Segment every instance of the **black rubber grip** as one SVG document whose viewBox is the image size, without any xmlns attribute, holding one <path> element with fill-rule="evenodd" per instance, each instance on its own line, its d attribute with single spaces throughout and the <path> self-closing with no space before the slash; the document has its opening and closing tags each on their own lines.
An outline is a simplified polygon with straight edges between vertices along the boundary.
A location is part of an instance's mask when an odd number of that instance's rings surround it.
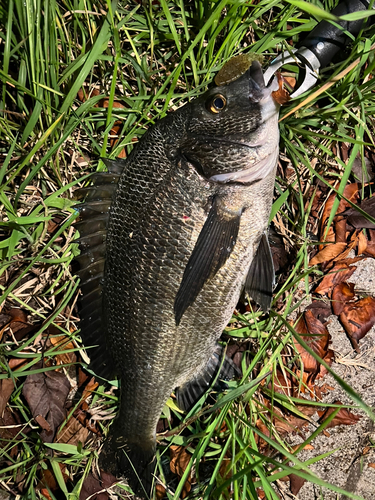
<svg viewBox="0 0 375 500">
<path fill-rule="evenodd" d="M 311 50 L 319 60 L 322 68 L 328 65 L 337 52 L 345 48 L 350 39 L 342 30 L 325 20 L 322 20 L 302 42 L 299 46 L 305 47 Z M 369 1 L 365 0 L 343 0 L 331 13 L 338 16 L 368 9 Z M 366 20 L 361 19 L 356 21 L 341 21 L 337 22 L 343 29 L 356 36 L 365 24 Z"/>
</svg>

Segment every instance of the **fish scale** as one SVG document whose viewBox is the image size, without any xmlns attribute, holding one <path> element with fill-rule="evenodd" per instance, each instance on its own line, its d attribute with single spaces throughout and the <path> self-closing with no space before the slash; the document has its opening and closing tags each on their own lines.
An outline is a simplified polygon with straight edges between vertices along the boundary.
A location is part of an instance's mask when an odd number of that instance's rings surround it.
<svg viewBox="0 0 375 500">
<path fill-rule="evenodd" d="M 102 183 L 97 173 L 81 213 L 84 247 L 81 262 L 86 264 L 94 255 L 101 263 L 105 256 L 104 272 L 101 264 L 80 271 L 84 288 L 101 313 L 91 314 L 84 296 L 82 302 L 82 335 L 86 343 L 97 343 L 99 348 L 90 350 L 92 365 L 101 373 L 117 372 L 121 382 L 120 410 L 105 444 L 101 457 L 101 467 L 115 474 L 124 474 L 141 497 L 140 479 L 147 494 L 150 490 L 156 442 L 155 429 L 164 404 L 175 388 L 178 403 L 184 410 L 199 398 L 221 370 L 219 378 L 231 376 L 236 370 L 228 359 L 223 361 L 218 341 L 244 288 L 267 310 L 270 304 L 273 282 L 273 267 L 266 235 L 272 200 L 278 148 L 278 107 L 271 95 L 278 85 L 265 87 L 259 63 L 254 63 L 238 80 L 209 90 L 206 94 L 169 115 L 147 131 L 126 161 L 107 162 L 110 174 L 104 174 Z M 102 234 L 104 220 L 101 211 L 112 192 L 107 185 L 111 172 L 116 175 L 122 172 L 110 205 L 105 242 L 95 233 L 90 240 L 90 224 Z M 216 101 L 221 105 L 219 110 L 213 108 Z M 90 317 L 96 321 L 90 330 Z"/>
</svg>

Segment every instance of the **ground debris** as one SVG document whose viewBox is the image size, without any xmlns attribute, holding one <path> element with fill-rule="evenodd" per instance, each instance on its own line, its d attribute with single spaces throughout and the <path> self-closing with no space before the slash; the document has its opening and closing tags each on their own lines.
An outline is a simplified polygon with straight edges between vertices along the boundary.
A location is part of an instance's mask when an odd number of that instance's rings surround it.
<svg viewBox="0 0 375 500">
<path fill-rule="evenodd" d="M 23 394 L 28 403 L 32 414 L 34 418 L 41 416 L 45 419 L 49 426 L 49 431 L 44 428 L 40 435 L 43 441 L 48 442 L 52 442 L 57 428 L 66 417 L 65 402 L 70 389 L 70 384 L 66 376 L 62 373 L 55 371 L 45 371 L 45 372 L 29 375 L 27 377 L 23 389 Z M 39 363 L 35 367 L 40 369 L 42 365 Z"/>
</svg>

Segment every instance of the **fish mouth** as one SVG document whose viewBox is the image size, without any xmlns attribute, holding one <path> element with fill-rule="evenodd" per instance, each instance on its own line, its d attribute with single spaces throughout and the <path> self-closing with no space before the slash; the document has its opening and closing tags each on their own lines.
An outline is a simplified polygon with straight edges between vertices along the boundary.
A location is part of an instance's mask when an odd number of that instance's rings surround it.
<svg viewBox="0 0 375 500">
<path fill-rule="evenodd" d="M 228 183 L 232 182 L 243 183 L 250 183 L 261 180 L 271 173 L 275 166 L 278 158 L 278 146 L 269 155 L 264 158 L 253 164 L 249 168 L 235 172 L 231 172 L 223 174 L 217 174 L 210 177 L 209 180 L 210 181 L 221 183 Z"/>
</svg>

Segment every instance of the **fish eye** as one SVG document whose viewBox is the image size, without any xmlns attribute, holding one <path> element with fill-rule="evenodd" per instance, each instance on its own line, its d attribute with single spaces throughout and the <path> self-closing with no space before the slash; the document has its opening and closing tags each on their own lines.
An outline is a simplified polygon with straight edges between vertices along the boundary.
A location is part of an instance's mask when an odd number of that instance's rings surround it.
<svg viewBox="0 0 375 500">
<path fill-rule="evenodd" d="M 212 113 L 217 114 L 221 112 L 225 107 L 227 102 L 225 97 L 223 95 L 219 94 L 217 95 L 216 95 L 207 102 L 207 109 Z"/>
</svg>

